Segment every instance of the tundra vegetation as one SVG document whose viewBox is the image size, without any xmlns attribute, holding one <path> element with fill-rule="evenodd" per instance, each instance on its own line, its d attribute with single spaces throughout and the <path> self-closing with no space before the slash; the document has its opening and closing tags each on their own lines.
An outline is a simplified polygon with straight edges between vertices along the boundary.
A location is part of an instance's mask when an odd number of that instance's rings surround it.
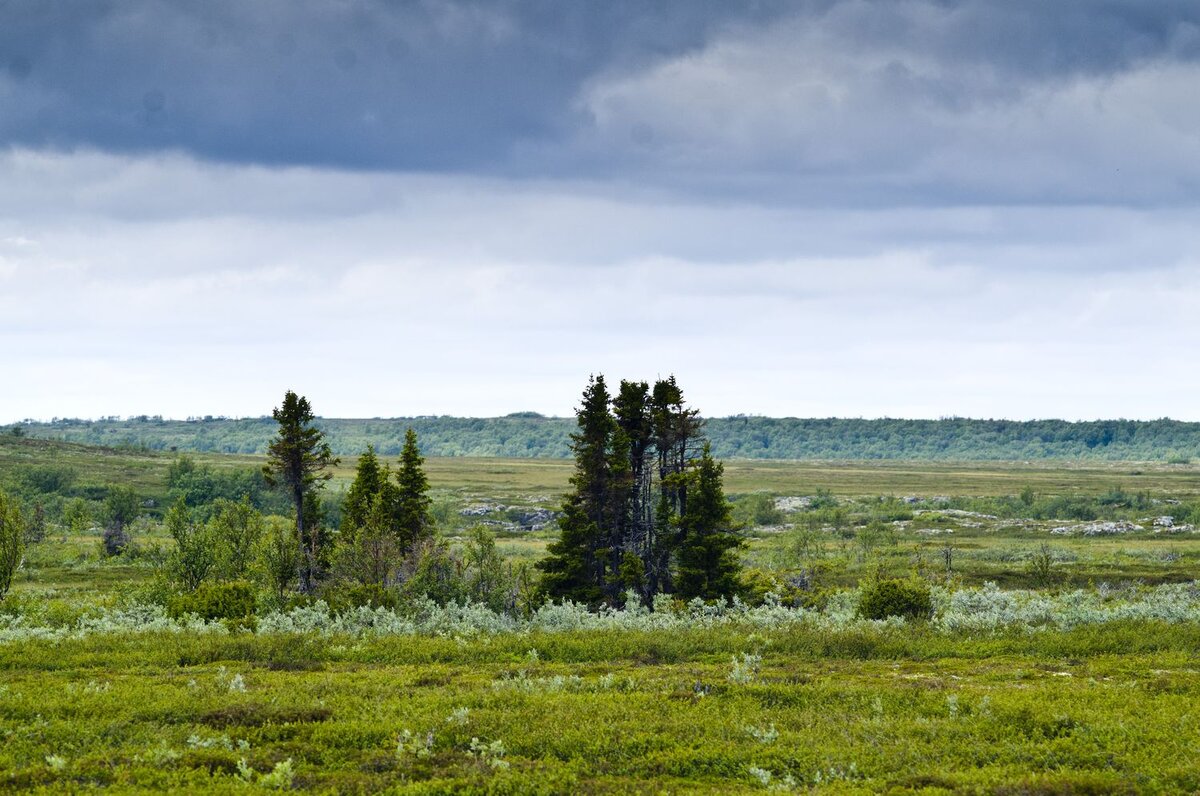
<svg viewBox="0 0 1200 796">
<path fill-rule="evenodd" d="M 704 425 L 675 382 L 622 382 L 613 395 L 598 375 L 583 392 L 568 461 L 425 458 L 416 427 L 393 449 L 367 445 L 340 463 L 306 400 L 291 392 L 277 413 L 278 454 L 266 457 L 98 448 L 10 433 L 0 438 L 0 783 L 3 790 L 315 790 L 327 792 L 629 793 L 1191 793 L 1200 788 L 1193 748 L 1198 735 L 1196 650 L 1200 644 L 1200 483 L 1191 464 L 1145 463 L 805 463 L 718 461 Z M 287 471 L 287 450 L 301 452 L 300 467 Z"/>
</svg>

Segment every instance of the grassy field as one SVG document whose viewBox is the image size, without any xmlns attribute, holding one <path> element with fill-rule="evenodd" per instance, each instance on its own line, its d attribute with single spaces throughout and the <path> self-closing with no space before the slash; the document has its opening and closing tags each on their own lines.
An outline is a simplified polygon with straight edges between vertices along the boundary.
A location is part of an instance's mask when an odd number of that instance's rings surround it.
<svg viewBox="0 0 1200 796">
<path fill-rule="evenodd" d="M 809 607 L 714 622 L 682 614 L 658 631 L 618 621 L 584 630 L 545 621 L 488 628 L 428 620 L 407 630 L 286 630 L 177 626 L 164 619 L 120 619 L 157 579 L 170 539 L 152 518 L 139 522 L 136 554 L 102 561 L 97 529 L 75 534 L 53 524 L 45 541 L 31 547 L 9 597 L 0 603 L 0 791 L 236 792 L 283 788 L 335 793 L 950 793 L 1017 794 L 1192 793 L 1200 791 L 1193 743 L 1200 734 L 1200 598 L 1191 592 L 1154 592 L 1153 584 L 1192 583 L 1200 569 L 1200 533 L 1153 526 L 1158 515 L 1187 513 L 1200 496 L 1200 470 L 1193 466 L 752 462 L 727 462 L 726 486 L 740 512 L 758 492 L 775 498 L 822 495 L 826 508 L 788 509 L 766 524 L 747 522 L 745 564 L 766 579 L 810 578 Z M 555 532 L 521 530 L 507 520 L 515 509 L 554 508 L 570 478 L 570 463 L 551 460 L 431 459 L 426 464 L 449 538 L 482 520 L 498 530 L 498 548 L 509 561 L 536 561 Z M 80 494 L 126 483 L 161 509 L 172 456 L 5 438 L 0 444 L 0 477 L 18 485 L 26 468 L 66 468 Z M 930 622 L 867 622 L 845 612 L 857 583 L 879 573 L 919 576 L 937 587 L 941 608 Z M 1104 514 L 1094 520 L 1031 516 L 1060 498 L 1080 498 Z M 256 457 L 199 456 L 216 468 L 257 468 Z M 349 482 L 354 462 L 340 465 L 331 494 Z M 1121 610 L 1143 599 L 1157 600 L 1151 613 Z M 1099 523 L 1118 521 L 1120 532 L 1094 532 Z M 1189 603 L 1172 614 L 1172 593 Z"/>
<path fill-rule="evenodd" d="M 784 495 L 805 495 L 823 488 L 839 496 L 889 495 L 936 496 L 985 496 L 1015 494 L 1027 486 L 1041 493 L 1097 495 L 1118 485 L 1130 491 L 1148 490 L 1184 498 L 1200 496 L 1200 464 L 1178 465 L 1133 462 L 1072 464 L 1060 462 L 1001 463 L 991 462 L 820 462 L 732 460 L 726 462 L 726 489 L 730 494 L 763 491 Z M 77 469 L 81 481 L 98 484 L 125 483 L 150 496 L 165 495 L 166 471 L 176 454 L 109 449 L 39 440 L 0 437 L 0 472 L 19 465 L 56 465 Z M 425 466 L 433 488 L 496 498 L 542 495 L 554 498 L 566 491 L 573 464 L 567 460 L 479 458 L 428 458 Z M 193 454 L 194 459 L 224 468 L 259 468 L 266 459 L 259 456 Z M 345 457 L 334 471 L 333 489 L 352 481 L 356 459 Z"/>
</svg>

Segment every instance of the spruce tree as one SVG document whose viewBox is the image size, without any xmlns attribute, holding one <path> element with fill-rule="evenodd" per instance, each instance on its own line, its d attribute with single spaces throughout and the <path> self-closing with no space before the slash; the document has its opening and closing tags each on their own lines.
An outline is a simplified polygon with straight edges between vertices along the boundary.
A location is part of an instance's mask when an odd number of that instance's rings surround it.
<svg viewBox="0 0 1200 796">
<path fill-rule="evenodd" d="M 699 460 L 688 474 L 689 485 L 687 506 L 679 521 L 680 535 L 675 594 L 683 599 L 701 598 L 707 600 L 732 597 L 738 589 L 739 562 L 736 554 L 743 544 L 741 538 L 734 533 L 731 509 L 723 491 L 723 465 L 712 458 L 710 445 L 706 441 Z"/>
<path fill-rule="evenodd" d="M 605 597 L 606 563 L 602 552 L 609 541 L 604 522 L 613 509 L 608 504 L 610 481 L 610 447 L 616 426 L 609 410 L 610 399 L 603 375 L 590 378 L 580 406 L 576 412 L 578 431 L 570 436 L 575 460 L 575 470 L 570 481 L 572 489 L 565 499 L 559 521 L 560 538 L 549 546 L 549 556 L 538 562 L 537 567 L 543 572 L 542 591 L 552 599 L 572 601 L 595 605 Z"/>
<path fill-rule="evenodd" d="M 607 465 L 608 475 L 608 489 L 603 517 L 604 539 L 597 553 L 605 572 L 605 591 L 610 603 L 619 604 L 624 591 L 629 588 L 640 589 L 644 579 L 640 577 L 635 581 L 628 580 L 629 568 L 624 565 L 626 552 L 632 553 L 634 535 L 633 520 L 633 497 L 637 493 L 630 457 L 631 446 L 629 438 L 623 429 L 616 427 L 613 433 Z"/>
<path fill-rule="evenodd" d="M 626 508 L 622 515 L 623 553 L 619 579 L 623 587 L 637 589 L 645 600 L 653 595 L 646 593 L 645 561 L 649 555 L 653 538 L 655 507 L 653 496 L 653 468 L 652 464 L 653 434 L 649 386 L 646 382 L 633 382 L 622 380 L 618 394 L 612 402 L 614 416 L 620 431 L 624 436 L 622 446 L 627 448 L 628 470 L 628 493 L 624 496 Z"/>
<path fill-rule="evenodd" d="M 417 436 L 413 428 L 406 430 L 405 440 L 400 459 L 400 467 L 396 474 L 397 487 L 394 506 L 397 538 L 402 548 L 407 554 L 431 534 L 432 522 L 429 511 L 432 502 L 428 495 L 428 480 L 423 469 L 424 459 L 420 453 Z"/>
<path fill-rule="evenodd" d="M 372 445 L 368 445 L 367 449 L 358 459 L 355 478 L 345 496 L 342 511 L 341 528 L 343 535 L 350 536 L 358 529 L 364 526 L 373 500 L 384 492 L 385 484 L 389 483 L 390 475 L 380 464 Z"/>
<path fill-rule="evenodd" d="M 326 552 L 325 536 L 321 527 L 319 499 L 316 493 L 333 474 L 327 470 L 338 463 L 321 430 L 314 425 L 315 416 L 307 399 L 288 389 L 281 406 L 273 410 L 273 416 L 279 425 L 277 436 L 268 447 L 268 462 L 262 470 L 268 484 L 279 486 L 285 490 L 292 502 L 296 518 L 296 543 L 300 552 L 298 574 L 301 592 L 312 592 Z"/>
<path fill-rule="evenodd" d="M 680 518 L 686 512 L 690 480 L 687 471 L 703 426 L 696 409 L 687 407 L 682 391 L 673 375 L 655 383 L 651 393 L 648 409 L 651 439 L 655 453 L 658 487 L 654 522 L 645 546 L 646 590 L 651 595 L 661 592 L 671 592 L 674 588 L 672 565 L 680 540 Z"/>
</svg>

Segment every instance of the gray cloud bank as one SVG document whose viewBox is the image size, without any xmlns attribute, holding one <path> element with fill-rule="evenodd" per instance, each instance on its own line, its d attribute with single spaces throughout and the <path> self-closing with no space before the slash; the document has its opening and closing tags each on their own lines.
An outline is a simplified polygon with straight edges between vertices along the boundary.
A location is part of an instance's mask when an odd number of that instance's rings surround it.
<svg viewBox="0 0 1200 796">
<path fill-rule="evenodd" d="M 10 0 L 0 4 L 0 142 L 31 148 L 94 148 L 130 154 L 171 150 L 221 162 L 625 181 L 708 197 L 736 195 L 757 201 L 874 203 L 1027 202 L 1171 203 L 1193 199 L 1200 184 L 1200 106 L 1193 98 L 1200 76 L 1200 6 L 1189 0 L 941 0 L 825 0 L 805 2 L 390 2 L 288 1 L 181 3 L 141 0 L 84 3 Z"/>
<path fill-rule="evenodd" d="M 305 390 L 328 415 L 501 414 L 521 409 L 568 414 L 589 371 L 649 379 L 673 370 L 701 408 L 715 416 L 742 412 L 807 416 L 1195 417 L 1200 375 L 1187 365 L 1200 342 L 1194 307 L 1200 304 L 1200 213 L 1190 208 L 1060 207 L 785 209 L 755 204 L 674 202 L 594 185 L 214 165 L 178 156 L 156 158 L 19 151 L 0 159 L 0 281 L 0 349 L 7 351 L 0 419 L 118 414 L 263 414 L 288 384 Z"/>
</svg>

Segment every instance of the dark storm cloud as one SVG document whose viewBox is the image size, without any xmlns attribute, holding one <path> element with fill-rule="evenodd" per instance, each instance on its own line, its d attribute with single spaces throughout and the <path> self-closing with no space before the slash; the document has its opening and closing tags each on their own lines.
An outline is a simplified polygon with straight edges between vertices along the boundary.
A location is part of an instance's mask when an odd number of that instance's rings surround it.
<svg viewBox="0 0 1200 796">
<path fill-rule="evenodd" d="M 697 47 L 732 17 L 728 4 L 573 3 L 568 6 L 482 2 L 228 2 L 176 3 L 147 0 L 84 3 L 31 1 L 0 4 L 0 62 L 7 76 L 0 133 L 6 143 L 38 147 L 88 145 L 121 152 L 177 148 L 216 160 L 395 169 L 495 169 L 516 142 L 562 138 L 577 120 L 569 102 L 584 81 L 615 63 L 628 67 Z M 771 13 L 740 12 L 741 19 L 768 18 Z"/>
<path fill-rule="evenodd" d="M 85 3 L 14 0 L 0 4 L 0 143 L 33 148 L 93 148 L 130 154 L 174 149 L 214 161 L 581 178 L 633 178 L 706 195 L 900 197 L 918 194 L 934 200 L 1041 199 L 1177 198 L 1196 187 L 1189 179 L 1158 188 L 1171 163 L 1152 163 L 1143 184 L 1098 185 L 1091 169 L 1128 130 L 1082 119 L 1054 93 L 1082 80 L 1098 87 L 1151 67 L 1193 65 L 1200 56 L 1200 5 L 1190 0 L 1005 0 L 953 2 L 582 2 L 232 2 L 185 3 L 124 0 Z M 1016 186 L 1007 159 L 1021 156 L 1043 176 L 1048 162 L 1068 161 L 1061 172 Z M 1183 156 L 1151 135 L 1152 160 Z M 1091 140 L 1078 154 L 1069 142 L 1082 134 Z M 805 178 L 803 192 L 789 181 Z"/>
</svg>

